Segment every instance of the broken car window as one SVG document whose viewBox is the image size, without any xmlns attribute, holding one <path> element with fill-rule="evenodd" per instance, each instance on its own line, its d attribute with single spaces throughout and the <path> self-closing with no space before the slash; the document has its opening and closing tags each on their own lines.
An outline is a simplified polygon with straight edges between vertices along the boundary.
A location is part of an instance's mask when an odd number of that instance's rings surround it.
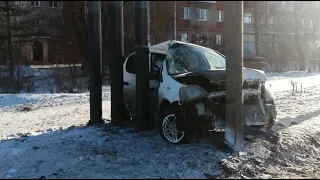
<svg viewBox="0 0 320 180">
<path fill-rule="evenodd" d="M 225 58 L 224 58 L 212 50 L 210 49 L 193 46 L 185 45 L 173 45 L 169 50 L 166 58 L 167 62 L 168 73 L 171 75 L 175 75 L 183 73 L 193 72 L 198 71 L 209 70 L 224 69 L 225 67 Z"/>
</svg>

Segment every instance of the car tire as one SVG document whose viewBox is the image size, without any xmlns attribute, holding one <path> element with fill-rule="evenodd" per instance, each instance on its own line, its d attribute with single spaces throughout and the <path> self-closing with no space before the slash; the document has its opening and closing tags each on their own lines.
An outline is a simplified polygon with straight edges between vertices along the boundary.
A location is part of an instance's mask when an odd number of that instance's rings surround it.
<svg viewBox="0 0 320 180">
<path fill-rule="evenodd" d="M 194 132 L 193 134 L 190 130 L 188 131 L 184 130 L 183 132 L 178 132 L 176 126 L 175 120 L 174 119 L 176 118 L 176 114 L 175 110 L 174 105 L 170 105 L 170 106 L 164 109 L 163 112 L 160 113 L 160 117 L 158 125 L 158 129 L 161 137 L 168 142 L 174 144 L 180 144 L 187 143 L 191 141 L 195 140 L 197 134 Z M 169 128 L 167 127 L 171 125 L 171 138 L 170 136 L 168 132 L 167 132 Z M 172 135 L 175 134 L 176 134 L 176 136 Z M 171 120 L 171 124 L 169 123 Z"/>
</svg>

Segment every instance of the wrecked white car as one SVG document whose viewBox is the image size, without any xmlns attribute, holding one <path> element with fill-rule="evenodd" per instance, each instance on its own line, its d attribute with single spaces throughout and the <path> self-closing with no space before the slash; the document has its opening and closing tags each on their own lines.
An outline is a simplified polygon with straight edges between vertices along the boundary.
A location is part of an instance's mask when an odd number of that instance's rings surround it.
<svg viewBox="0 0 320 180">
<path fill-rule="evenodd" d="M 188 141 L 193 138 L 199 127 L 204 127 L 210 130 L 219 130 L 224 129 L 225 109 L 225 89 L 226 61 L 224 56 L 214 50 L 188 43 L 184 43 L 179 41 L 168 41 L 150 47 L 150 73 L 153 77 L 150 83 L 150 88 L 154 89 L 153 97 L 156 102 L 150 104 L 156 111 L 155 119 L 158 120 L 159 131 L 162 138 L 174 144 Z M 259 70 L 243 68 L 244 122 L 247 126 L 272 126 L 276 117 L 276 108 L 274 102 L 274 95 L 270 87 L 265 85 L 267 78 L 264 72 Z M 136 80 L 134 64 L 135 64 L 135 53 L 131 53 L 124 63 L 124 99 L 128 110 L 133 117 L 135 109 L 135 90 Z"/>
</svg>

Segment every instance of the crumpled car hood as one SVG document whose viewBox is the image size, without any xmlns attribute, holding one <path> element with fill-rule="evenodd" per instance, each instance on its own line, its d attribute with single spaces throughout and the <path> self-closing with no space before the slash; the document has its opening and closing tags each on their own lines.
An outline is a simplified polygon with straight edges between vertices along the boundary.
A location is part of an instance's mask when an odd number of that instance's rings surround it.
<svg viewBox="0 0 320 180">
<path fill-rule="evenodd" d="M 181 83 L 188 84 L 195 84 L 200 86 L 204 88 L 208 91 L 223 91 L 225 90 L 226 82 L 226 70 L 224 69 L 220 69 L 218 70 L 209 70 L 193 72 L 176 75 L 175 74 L 174 78 Z M 243 68 L 243 79 L 244 89 L 251 87 L 257 88 L 258 87 L 260 83 L 264 83 L 267 79 L 267 77 L 263 71 L 255 69 Z M 200 77 L 206 77 L 209 81 L 205 80 Z"/>
<path fill-rule="evenodd" d="M 265 72 L 260 70 L 248 68 L 243 68 L 243 80 L 246 81 L 254 81 L 258 80 L 262 82 L 263 82 L 267 81 L 267 77 L 265 73 L 263 73 Z"/>
<path fill-rule="evenodd" d="M 247 68 L 243 68 L 243 81 L 250 81 L 248 82 L 257 81 L 263 82 L 267 81 L 267 77 L 264 71 L 259 70 L 255 69 Z M 226 80 L 226 71 L 224 70 L 209 70 L 207 71 L 202 71 L 194 73 L 192 74 L 197 75 L 195 74 L 203 75 L 208 77 L 212 80 L 215 81 Z"/>
</svg>

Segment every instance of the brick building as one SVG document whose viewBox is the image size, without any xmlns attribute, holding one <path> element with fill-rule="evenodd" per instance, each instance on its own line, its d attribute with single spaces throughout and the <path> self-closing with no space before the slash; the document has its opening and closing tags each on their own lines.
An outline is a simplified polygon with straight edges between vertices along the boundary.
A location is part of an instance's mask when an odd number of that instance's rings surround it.
<svg viewBox="0 0 320 180">
<path fill-rule="evenodd" d="M 20 50 L 22 55 L 21 60 L 30 64 L 44 64 L 60 62 L 63 60 L 63 32 L 62 9 L 63 5 L 62 1 L 18 1 L 17 6 L 22 6 L 24 2 L 26 6 L 31 6 L 32 10 L 31 13 L 26 15 L 22 17 L 25 21 L 31 21 L 29 31 L 25 33 L 21 39 L 21 43 Z"/>
<path fill-rule="evenodd" d="M 79 46 L 86 44 L 79 42 L 79 38 L 74 37 L 79 30 L 78 37 L 82 37 L 86 27 L 81 27 L 82 18 L 76 22 L 70 18 L 70 7 L 68 7 L 69 1 L 15 1 L 17 6 L 27 3 L 32 9 L 31 13 L 23 17 L 33 22 L 29 32 L 25 34 L 21 41 L 22 43 L 20 50 L 22 55 L 21 60 L 31 63 L 43 64 L 48 63 L 59 63 L 73 61 L 78 61 L 82 52 L 78 49 L 87 49 Z M 176 5 L 176 26 L 177 40 L 198 44 L 216 49 L 224 53 L 224 34 L 225 28 L 224 21 L 225 1 L 175 1 Z M 284 22 L 292 22 L 294 1 L 257 1 L 259 6 L 255 7 L 255 1 L 244 1 L 244 13 L 243 17 L 244 27 L 243 44 L 244 42 L 244 55 L 256 54 L 255 43 L 255 26 L 254 11 L 256 7 L 258 14 L 257 26 L 260 37 L 263 44 L 259 45 L 259 49 L 263 49 L 262 54 L 276 54 L 279 49 L 280 25 Z M 174 38 L 174 14 L 173 5 L 174 1 L 150 1 L 150 31 L 151 45 Z M 310 36 L 314 30 L 308 15 L 305 15 L 299 33 L 305 36 Z M 299 5 L 307 11 L 316 12 L 320 5 L 318 2 L 299 2 Z M 294 33 L 293 28 L 289 25 L 284 33 L 289 37 L 285 38 L 288 47 L 295 43 L 291 43 Z M 86 9 L 84 1 L 79 1 L 77 5 L 71 4 L 72 8 L 80 14 L 85 14 Z M 314 34 L 318 35 L 319 29 L 318 25 Z M 82 29 L 70 28 L 76 26 Z M 282 16 L 287 13 L 286 17 Z M 126 8 L 123 12 L 126 13 Z"/>
<path fill-rule="evenodd" d="M 295 50 L 293 46 L 294 44 L 294 9 L 295 5 L 299 6 L 299 19 L 301 19 L 301 24 L 299 28 L 299 36 L 304 36 L 304 38 L 310 38 L 313 32 L 318 36 L 319 28 L 320 26 L 312 25 L 310 17 L 310 13 L 314 13 L 318 12 L 320 6 L 320 2 L 306 2 L 286 1 L 245 1 L 244 5 L 243 24 L 244 22 L 243 37 L 244 56 L 256 55 L 255 38 L 255 32 L 257 32 L 259 40 L 258 46 L 260 55 L 266 56 L 272 54 L 272 55 L 279 54 L 281 43 L 288 44 L 283 48 L 288 52 Z M 176 1 L 176 24 L 177 40 L 198 44 L 216 49 L 224 53 L 224 33 L 225 29 L 224 22 L 225 1 Z M 255 22 L 254 14 L 255 8 L 257 12 L 257 24 L 253 23 Z M 168 35 L 167 34 L 166 39 L 158 38 L 158 42 L 168 40 Z M 173 38 L 173 25 L 172 28 L 171 35 L 169 38 Z M 172 14 L 174 14 L 174 10 L 172 10 Z M 318 22 L 314 18 L 313 21 Z M 257 2 L 257 6 L 254 5 Z"/>
</svg>

